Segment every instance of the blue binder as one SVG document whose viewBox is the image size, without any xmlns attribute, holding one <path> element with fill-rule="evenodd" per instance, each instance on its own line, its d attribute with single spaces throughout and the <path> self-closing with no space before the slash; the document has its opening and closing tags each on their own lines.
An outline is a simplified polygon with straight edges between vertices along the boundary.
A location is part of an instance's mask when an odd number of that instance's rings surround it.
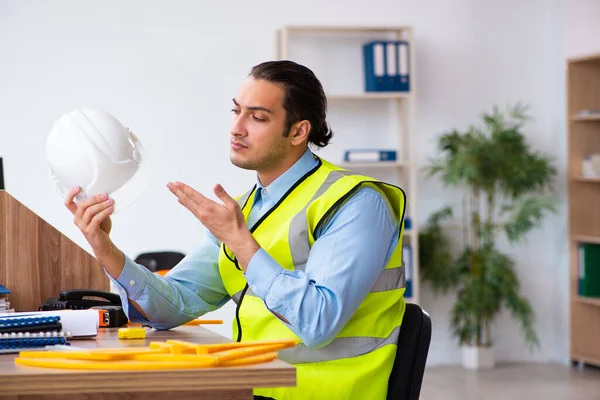
<svg viewBox="0 0 600 400">
<path fill-rule="evenodd" d="M 397 153 L 395 150 L 375 149 L 351 149 L 345 151 L 344 156 L 344 161 L 349 163 L 356 162 L 363 163 L 374 162 L 372 163 L 381 162 L 389 162 L 397 160 Z"/>
<path fill-rule="evenodd" d="M 35 332 L 58 331 L 62 331 L 62 326 L 59 316 L 43 317 L 13 317 L 9 315 L 0 317 L 0 334 L 14 332 Z"/>
<path fill-rule="evenodd" d="M 32 338 L 14 338 L 0 339 L 0 350 L 15 350 L 33 348 L 37 348 L 60 344 L 63 345 L 67 344 L 66 337 L 34 337 Z"/>
<path fill-rule="evenodd" d="M 405 298 L 410 298 L 413 296 L 412 285 L 412 270 L 413 266 L 412 261 L 412 246 L 409 244 L 403 244 L 402 253 L 402 259 L 405 270 L 406 285 L 406 289 L 404 295 Z"/>
<path fill-rule="evenodd" d="M 63 345 L 70 345 L 66 340 L 71 336 L 69 332 L 52 332 L 44 331 L 46 332 L 28 333 L 30 332 L 8 333 L 0 333 L 0 353 L 15 353 L 25 349 L 40 348 L 45 348 L 46 346 Z"/>
<path fill-rule="evenodd" d="M 2 285 L 0 285 L 0 295 L 6 295 L 11 294 L 11 291 L 9 289 Z M 2 166 L 1 164 L 2 160 L 0 157 L 0 190 L 4 189 L 3 188 L 1 185 L 2 185 Z"/>
<path fill-rule="evenodd" d="M 364 67 L 365 89 L 368 92 L 388 92 L 392 91 L 405 92 L 410 91 L 410 68 L 409 43 L 406 41 L 380 41 L 367 42 L 363 47 L 363 57 Z"/>
<path fill-rule="evenodd" d="M 13 328 L 34 327 L 39 325 L 52 324 L 60 322 L 60 316 L 40 317 L 13 317 L 10 315 L 0 317 L 0 329 L 8 331 Z"/>
</svg>

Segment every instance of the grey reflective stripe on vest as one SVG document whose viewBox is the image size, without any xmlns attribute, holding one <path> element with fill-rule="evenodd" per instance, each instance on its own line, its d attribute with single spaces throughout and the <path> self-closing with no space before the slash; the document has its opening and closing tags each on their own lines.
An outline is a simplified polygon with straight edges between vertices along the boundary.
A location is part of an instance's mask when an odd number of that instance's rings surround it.
<svg viewBox="0 0 600 400">
<path fill-rule="evenodd" d="M 255 188 L 253 188 L 238 199 L 237 201 L 240 207 L 243 207 L 248 200 L 250 195 L 253 193 L 254 189 Z"/>
<path fill-rule="evenodd" d="M 304 271 L 310 250 L 309 242 L 307 216 L 306 210 L 310 204 L 332 186 L 336 182 L 344 176 L 356 175 L 354 173 L 344 170 L 336 170 L 330 172 L 322 184 L 304 208 L 297 214 L 292 219 L 289 230 L 288 237 L 294 268 L 297 270 Z"/>
<path fill-rule="evenodd" d="M 240 301 L 241 294 L 243 290 L 238 291 L 238 292 L 231 296 L 232 299 L 236 305 L 239 304 L 239 299 Z"/>
<path fill-rule="evenodd" d="M 345 337 L 334 339 L 331 343 L 324 347 L 320 348 L 309 348 L 303 344 L 299 344 L 292 348 L 278 351 L 278 358 L 290 363 L 296 364 L 327 361 L 355 357 L 369 353 L 389 344 L 397 344 L 401 326 L 397 326 L 387 338 L 357 337 Z"/>
<path fill-rule="evenodd" d="M 377 292 L 381 292 L 404 288 L 406 287 L 405 268 L 401 267 L 402 268 L 391 268 L 383 270 L 374 285 L 370 291 L 372 293 Z M 243 289 L 236 293 L 231 297 L 235 304 L 238 304 L 243 290 Z M 256 296 L 250 287 L 248 287 L 245 296 Z"/>
<path fill-rule="evenodd" d="M 380 292 L 393 290 L 407 287 L 406 286 L 406 282 L 404 262 L 403 261 L 403 266 L 398 268 L 394 268 L 384 269 L 378 278 L 374 285 L 370 291 L 371 293 L 376 292 Z"/>
</svg>

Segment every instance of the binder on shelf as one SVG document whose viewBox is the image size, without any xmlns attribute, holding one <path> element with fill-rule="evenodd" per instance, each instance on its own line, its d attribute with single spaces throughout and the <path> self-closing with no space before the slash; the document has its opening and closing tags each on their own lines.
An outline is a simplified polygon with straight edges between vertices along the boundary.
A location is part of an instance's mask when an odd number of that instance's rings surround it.
<svg viewBox="0 0 600 400">
<path fill-rule="evenodd" d="M 578 294 L 583 297 L 596 297 L 600 298 L 600 244 L 580 243 L 578 247 L 578 267 L 579 272 L 578 289 Z"/>
<path fill-rule="evenodd" d="M 345 151 L 344 157 L 344 161 L 349 163 L 386 162 L 393 162 L 397 161 L 397 153 L 395 150 L 361 149 L 351 149 Z"/>
<path fill-rule="evenodd" d="M 412 261 L 412 248 L 411 244 L 403 244 L 402 251 L 402 259 L 405 270 L 406 288 L 404 296 L 406 298 L 410 298 L 413 296 L 412 285 L 412 270 L 413 266 Z"/>
<path fill-rule="evenodd" d="M 410 91 L 410 68 L 409 43 L 406 41 L 386 41 L 380 40 L 369 42 L 363 45 L 363 55 L 365 86 L 366 92 L 388 92 L 392 91 L 405 92 Z"/>
</svg>

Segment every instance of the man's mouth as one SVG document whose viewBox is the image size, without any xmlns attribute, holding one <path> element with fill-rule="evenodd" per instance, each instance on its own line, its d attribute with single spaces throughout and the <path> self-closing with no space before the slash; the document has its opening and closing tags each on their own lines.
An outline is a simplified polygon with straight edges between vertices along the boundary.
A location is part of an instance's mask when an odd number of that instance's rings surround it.
<svg viewBox="0 0 600 400">
<path fill-rule="evenodd" d="M 235 149 L 237 149 L 248 148 L 249 146 L 243 143 L 238 141 L 233 141 L 232 139 L 231 143 L 231 147 Z"/>
</svg>

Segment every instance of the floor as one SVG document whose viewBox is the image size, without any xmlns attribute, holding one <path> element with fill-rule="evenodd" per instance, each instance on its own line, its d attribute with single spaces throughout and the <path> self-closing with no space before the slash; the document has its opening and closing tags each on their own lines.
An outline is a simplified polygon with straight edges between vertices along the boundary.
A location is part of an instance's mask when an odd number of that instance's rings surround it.
<svg viewBox="0 0 600 400">
<path fill-rule="evenodd" d="M 420 400 L 555 400 L 600 400 L 600 368 L 588 368 L 580 369 L 554 364 L 507 364 L 497 366 L 491 370 L 475 372 L 466 370 L 460 367 L 431 367 L 426 370 L 422 387 Z"/>
</svg>

